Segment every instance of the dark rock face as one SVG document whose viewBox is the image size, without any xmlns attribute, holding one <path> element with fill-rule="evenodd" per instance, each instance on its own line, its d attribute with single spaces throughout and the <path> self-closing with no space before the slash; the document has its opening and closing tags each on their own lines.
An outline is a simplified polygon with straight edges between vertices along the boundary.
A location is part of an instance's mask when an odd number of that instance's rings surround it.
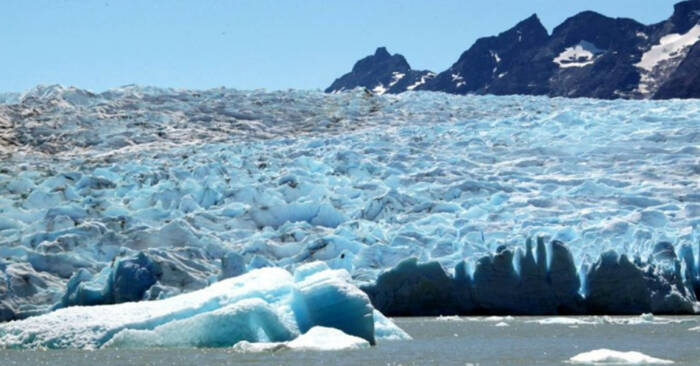
<svg viewBox="0 0 700 366">
<path fill-rule="evenodd" d="M 669 243 L 659 242 L 647 264 L 638 259 L 630 261 L 626 255 L 619 255 L 613 251 L 606 252 L 589 268 L 582 271 L 582 282 L 570 251 L 559 241 L 550 242 L 549 249 L 542 239 L 538 239 L 536 249 L 528 239 L 525 251 L 502 247 L 493 255 L 480 258 L 471 279 L 464 263 L 457 266 L 454 277 L 447 274 L 437 262 L 419 264 L 415 258 L 403 261 L 396 267 L 380 275 L 375 284 L 363 287 L 376 308 L 389 316 L 413 316 L 499 314 L 541 315 L 604 314 L 632 315 L 645 313 L 666 314 L 694 314 L 700 280 L 692 249 L 688 246 L 681 248 L 681 259 L 685 265 L 685 272 L 681 273 L 681 263 Z"/>
<path fill-rule="evenodd" d="M 539 49 L 544 46 L 548 38 L 548 33 L 537 17 L 533 15 L 509 30 L 493 37 L 479 39 L 472 47 L 463 53 L 455 64 L 418 89 L 421 90 L 443 91 L 456 94 L 477 93 L 510 94 L 543 94 L 547 91 L 542 88 L 546 83 L 547 77 L 552 66 L 531 64 Z"/>
<path fill-rule="evenodd" d="M 697 42 L 691 49 L 686 57 L 668 78 L 659 88 L 654 97 L 657 99 L 666 99 L 679 98 L 683 99 L 692 98 L 698 98 L 700 95 L 700 68 L 700 42 Z"/>
<path fill-rule="evenodd" d="M 398 54 L 391 55 L 384 46 L 376 49 L 375 54 L 364 58 L 355 64 L 352 71 L 335 80 L 331 86 L 324 91 L 329 92 L 339 91 L 352 89 L 358 87 L 363 87 L 372 90 L 378 94 L 389 93 L 398 93 L 415 88 L 419 84 L 432 77 L 432 73 L 428 71 L 424 71 L 412 70 L 406 60 L 402 55 Z"/>
<path fill-rule="evenodd" d="M 449 69 L 434 76 L 425 72 L 412 73 L 405 59 L 398 55 L 391 56 L 381 47 L 376 53 L 358 62 L 350 73 L 336 80 L 325 92 L 332 92 L 361 87 L 383 91 L 398 93 L 408 90 L 427 90 L 461 94 L 493 94 L 497 95 L 520 94 L 613 99 L 618 98 L 700 98 L 700 0 L 688 0 L 675 5 L 673 15 L 667 20 L 657 24 L 645 25 L 630 19 L 609 17 L 590 11 L 582 12 L 567 19 L 549 35 L 535 14 L 497 36 L 478 39 Z M 393 82 L 392 76 L 395 71 L 406 75 L 400 82 Z M 683 42 L 673 42 L 674 37 L 683 37 Z"/>
</svg>

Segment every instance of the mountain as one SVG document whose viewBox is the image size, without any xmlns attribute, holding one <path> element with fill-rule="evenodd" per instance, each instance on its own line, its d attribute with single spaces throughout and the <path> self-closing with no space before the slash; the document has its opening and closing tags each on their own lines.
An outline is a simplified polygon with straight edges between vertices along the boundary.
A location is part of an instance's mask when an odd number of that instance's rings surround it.
<svg viewBox="0 0 700 366">
<path fill-rule="evenodd" d="M 377 49 L 376 53 L 357 62 L 351 72 L 336 80 L 325 92 L 332 92 L 363 87 L 379 93 L 399 93 L 409 90 L 427 90 L 461 94 L 486 94 L 505 95 L 518 94 L 613 99 L 618 98 L 639 99 L 700 98 L 700 11 L 700 0 L 678 2 L 670 19 L 649 26 L 628 18 L 613 18 L 591 11 L 582 12 L 567 19 L 549 34 L 535 14 L 499 35 L 479 39 L 448 69 L 437 74 L 426 71 L 413 71 L 402 55 L 389 55 L 384 47 Z"/>
<path fill-rule="evenodd" d="M 390 93 L 399 93 L 408 90 L 412 90 L 418 86 L 423 84 L 428 79 L 434 76 L 433 72 L 412 70 L 405 58 L 401 55 L 397 54 L 392 55 L 387 51 L 385 47 L 378 47 L 375 54 L 364 58 L 357 62 L 350 73 L 344 75 L 340 78 L 335 80 L 331 86 L 324 91 L 331 92 L 352 89 L 358 87 L 366 87 L 379 94 Z"/>
</svg>

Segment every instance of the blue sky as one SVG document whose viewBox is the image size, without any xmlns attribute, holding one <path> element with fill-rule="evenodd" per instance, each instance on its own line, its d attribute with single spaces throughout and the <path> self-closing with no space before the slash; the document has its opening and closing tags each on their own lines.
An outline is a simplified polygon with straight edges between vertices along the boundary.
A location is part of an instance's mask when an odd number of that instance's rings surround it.
<svg viewBox="0 0 700 366">
<path fill-rule="evenodd" d="M 148 0 L 144 1 L 2 0 L 0 8 L 0 91 L 21 91 L 38 84 L 60 83 L 98 91 L 131 83 L 168 87 L 205 88 L 224 86 L 242 89 L 326 88 L 336 77 L 350 70 L 355 61 L 382 45 L 405 56 L 413 68 L 443 71 L 478 38 L 500 33 L 533 13 L 537 13 L 549 31 L 566 18 L 582 10 L 594 10 L 610 16 L 631 17 L 645 23 L 658 22 L 668 17 L 676 0 L 487 0 L 404 1 L 352 0 L 283 0 L 179 1 Z"/>
</svg>

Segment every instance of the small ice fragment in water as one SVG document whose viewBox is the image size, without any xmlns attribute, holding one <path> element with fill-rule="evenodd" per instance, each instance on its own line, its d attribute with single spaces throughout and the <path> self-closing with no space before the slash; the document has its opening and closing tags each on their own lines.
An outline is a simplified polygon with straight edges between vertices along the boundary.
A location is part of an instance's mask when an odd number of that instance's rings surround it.
<svg viewBox="0 0 700 366">
<path fill-rule="evenodd" d="M 607 349 L 598 349 L 592 351 L 581 353 L 569 359 L 570 363 L 578 364 L 607 365 L 650 365 L 671 364 L 675 363 L 673 361 L 652 357 L 636 351 L 623 352 Z"/>
<path fill-rule="evenodd" d="M 240 341 L 233 346 L 233 350 L 237 352 L 246 353 L 267 352 L 284 350 L 307 351 L 335 351 L 356 349 L 369 348 L 369 342 L 361 338 L 349 335 L 337 329 L 319 326 L 314 326 L 306 333 L 289 342 L 260 342 L 256 343 L 245 341 Z"/>
</svg>

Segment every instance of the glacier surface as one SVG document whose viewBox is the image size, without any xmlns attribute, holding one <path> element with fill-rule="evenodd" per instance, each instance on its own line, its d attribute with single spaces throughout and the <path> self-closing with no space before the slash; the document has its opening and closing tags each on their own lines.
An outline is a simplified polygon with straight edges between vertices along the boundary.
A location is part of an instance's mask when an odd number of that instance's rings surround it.
<svg viewBox="0 0 700 366">
<path fill-rule="evenodd" d="M 693 312 L 700 289 L 698 262 L 700 210 L 700 101 L 611 101 L 515 96 L 458 96 L 427 92 L 377 96 L 358 90 L 330 95 L 315 91 L 184 90 L 129 86 L 98 93 L 54 84 L 0 99 L 0 320 L 20 319 L 76 305 L 108 305 L 127 301 L 168 299 L 262 267 L 282 267 L 291 271 L 306 262 L 321 261 L 334 269 L 345 269 L 368 293 L 379 309 L 389 314 L 490 313 L 594 313 Z M 450 308 L 443 308 L 420 297 L 408 305 L 406 292 L 426 295 L 425 288 L 438 294 Z M 413 277 L 400 275 L 401 266 L 425 269 Z M 391 268 L 395 277 L 376 280 Z M 543 243 L 526 243 L 541 236 Z"/>
</svg>

